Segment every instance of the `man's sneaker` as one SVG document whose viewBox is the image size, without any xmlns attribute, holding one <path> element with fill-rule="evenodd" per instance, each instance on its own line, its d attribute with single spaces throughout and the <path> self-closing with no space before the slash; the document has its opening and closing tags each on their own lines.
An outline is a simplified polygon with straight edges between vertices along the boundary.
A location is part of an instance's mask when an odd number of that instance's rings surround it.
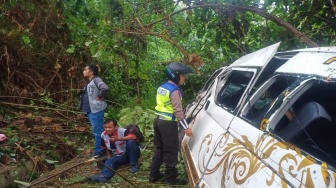
<svg viewBox="0 0 336 188">
<path fill-rule="evenodd" d="M 91 159 L 92 158 L 97 159 L 104 155 L 105 154 L 100 154 L 92 153 L 87 156 Z"/>
<path fill-rule="evenodd" d="M 166 181 L 165 183 L 169 185 L 186 185 L 189 183 L 185 180 L 180 179 L 176 179 L 173 181 Z"/>
<path fill-rule="evenodd" d="M 164 176 L 162 173 L 159 173 L 158 175 L 154 177 L 150 177 L 149 180 L 150 182 L 154 183 L 162 179 Z"/>
<path fill-rule="evenodd" d="M 131 171 L 133 173 L 135 173 L 139 171 L 139 165 L 137 164 L 132 164 L 130 172 Z"/>
<path fill-rule="evenodd" d="M 108 181 L 109 180 L 105 177 L 101 175 L 93 175 L 95 176 L 90 176 L 86 177 L 87 180 L 93 182 L 99 182 L 103 183 Z"/>
<path fill-rule="evenodd" d="M 107 154 L 103 153 L 99 153 L 101 154 L 94 154 L 93 158 L 94 156 L 94 159 L 98 159 L 103 157 Z"/>
<path fill-rule="evenodd" d="M 99 159 L 100 158 L 100 154 L 95 154 L 94 157 L 95 159 Z"/>
</svg>

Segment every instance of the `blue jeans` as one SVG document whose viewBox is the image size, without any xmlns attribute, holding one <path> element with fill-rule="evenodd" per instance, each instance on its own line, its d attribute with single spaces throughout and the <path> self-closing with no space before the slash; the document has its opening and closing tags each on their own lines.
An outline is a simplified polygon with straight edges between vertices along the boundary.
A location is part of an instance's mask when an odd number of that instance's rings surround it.
<svg viewBox="0 0 336 188">
<path fill-rule="evenodd" d="M 135 140 L 130 140 L 126 141 L 126 152 L 121 156 L 114 156 L 110 158 L 105 161 L 105 165 L 113 169 L 114 170 L 111 170 L 105 167 L 102 169 L 101 174 L 102 175 L 108 179 L 112 178 L 114 176 L 115 172 L 120 166 L 130 163 L 131 165 L 133 164 L 137 164 L 140 156 L 140 150 L 139 146 Z"/>
<path fill-rule="evenodd" d="M 94 150 L 94 154 L 101 154 L 106 151 L 101 147 L 101 135 L 104 130 L 104 110 L 103 110 L 96 113 L 89 112 L 88 115 L 89 120 L 92 126 L 92 129 L 95 140 Z"/>
</svg>

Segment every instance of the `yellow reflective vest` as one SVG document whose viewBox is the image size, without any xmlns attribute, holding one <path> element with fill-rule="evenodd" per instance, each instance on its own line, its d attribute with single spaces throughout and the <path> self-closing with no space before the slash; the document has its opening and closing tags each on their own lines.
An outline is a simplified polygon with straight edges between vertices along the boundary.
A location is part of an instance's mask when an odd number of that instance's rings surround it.
<svg viewBox="0 0 336 188">
<path fill-rule="evenodd" d="M 166 83 L 160 86 L 157 91 L 156 99 L 157 105 L 155 108 L 157 111 L 157 113 L 156 114 L 166 119 L 167 120 L 177 121 L 177 119 L 174 114 L 174 110 L 170 98 L 171 93 L 176 90 L 180 90 L 177 85 L 174 84 L 169 82 L 166 82 Z"/>
</svg>

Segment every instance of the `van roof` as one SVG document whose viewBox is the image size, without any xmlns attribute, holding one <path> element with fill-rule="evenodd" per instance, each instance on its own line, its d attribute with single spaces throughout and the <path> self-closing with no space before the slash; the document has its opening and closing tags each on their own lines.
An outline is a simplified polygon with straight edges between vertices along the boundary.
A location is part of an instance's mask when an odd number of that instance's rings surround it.
<svg viewBox="0 0 336 188">
<path fill-rule="evenodd" d="M 333 77 L 336 81 L 336 47 L 321 47 L 317 48 L 312 48 L 302 49 L 285 52 L 278 52 L 275 56 L 275 58 L 280 59 L 287 59 L 287 61 L 274 72 L 279 73 L 303 74 L 308 75 L 314 75 L 323 77 L 327 79 Z"/>
</svg>

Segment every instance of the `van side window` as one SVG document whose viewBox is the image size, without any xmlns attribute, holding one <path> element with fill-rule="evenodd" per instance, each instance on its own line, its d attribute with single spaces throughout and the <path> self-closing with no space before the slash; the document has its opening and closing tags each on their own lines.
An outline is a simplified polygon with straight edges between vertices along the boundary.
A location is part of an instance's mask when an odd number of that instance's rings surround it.
<svg viewBox="0 0 336 188">
<path fill-rule="evenodd" d="M 254 72 L 246 72 L 248 71 L 241 72 L 237 71 L 233 71 L 229 77 L 228 77 L 227 81 L 223 87 L 220 90 L 217 96 L 217 101 L 216 99 L 217 104 L 223 107 L 225 107 L 233 111 L 237 106 L 242 96 L 246 89 L 246 87 L 252 79 L 253 73 Z"/>
<path fill-rule="evenodd" d="M 254 126 L 258 128 L 259 127 L 262 120 L 278 96 L 296 80 L 293 78 L 276 77 L 274 82 L 269 86 L 265 92 L 261 94 L 260 98 L 252 105 L 249 111 L 246 116 L 246 118 L 250 120 L 253 124 Z"/>
<path fill-rule="evenodd" d="M 309 89 L 303 92 L 300 96 L 296 97 L 295 101 L 290 101 L 293 105 L 289 108 L 293 110 L 294 117 L 290 122 L 284 125 L 279 121 L 272 132 L 279 136 L 280 138 L 297 146 L 304 151 L 321 160 L 327 162 L 330 166 L 336 167 L 336 141 L 335 137 L 336 133 L 336 83 L 331 83 L 316 81 Z M 281 118 L 284 119 L 285 115 Z"/>
</svg>

